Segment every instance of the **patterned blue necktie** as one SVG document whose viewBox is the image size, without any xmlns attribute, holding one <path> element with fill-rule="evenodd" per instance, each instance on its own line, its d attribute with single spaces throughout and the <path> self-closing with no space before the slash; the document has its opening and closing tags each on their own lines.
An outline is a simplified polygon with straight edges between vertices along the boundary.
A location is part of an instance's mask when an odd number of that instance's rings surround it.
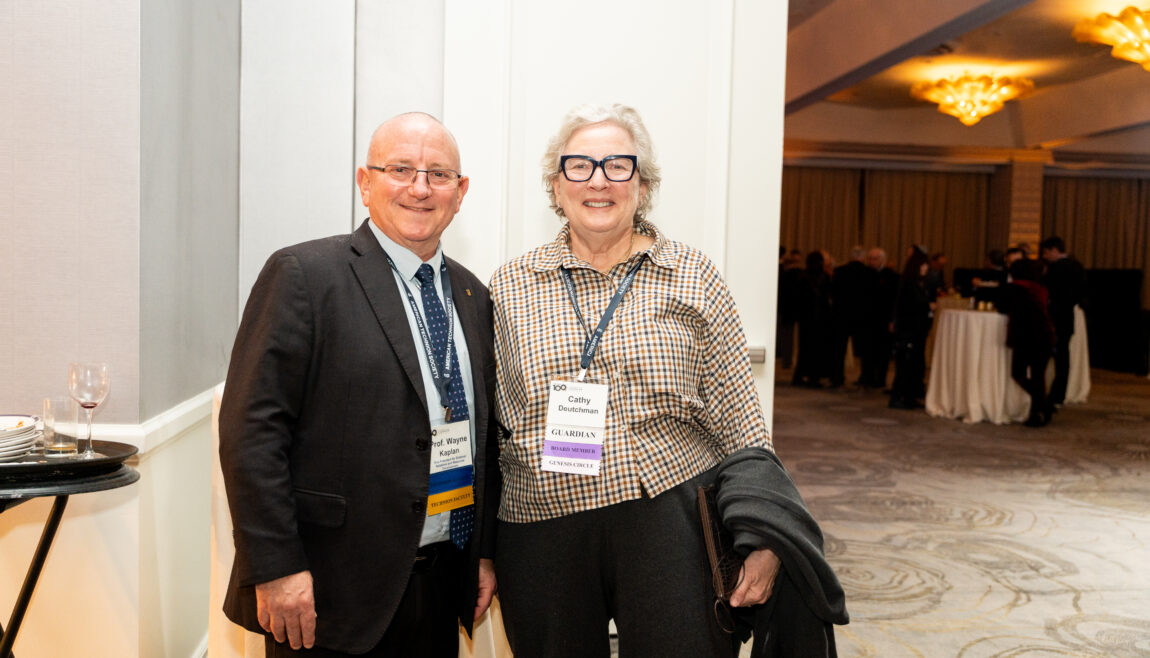
<svg viewBox="0 0 1150 658">
<path fill-rule="evenodd" d="M 423 307 L 428 332 L 436 362 L 441 367 L 445 362 L 445 353 L 447 345 L 447 318 L 442 304 L 434 286 L 434 272 L 429 264 L 423 263 L 418 269 L 415 275 L 420 284 Z M 456 352 L 453 343 L 450 357 L 451 363 L 451 372 L 447 400 L 451 412 L 450 417 L 451 422 L 464 421 L 469 419 L 466 397 Z M 451 541 L 462 550 L 470 535 L 474 524 L 474 505 L 470 505 L 450 511 L 450 531 Z M 438 401 L 428 401 L 433 405 Z"/>
</svg>

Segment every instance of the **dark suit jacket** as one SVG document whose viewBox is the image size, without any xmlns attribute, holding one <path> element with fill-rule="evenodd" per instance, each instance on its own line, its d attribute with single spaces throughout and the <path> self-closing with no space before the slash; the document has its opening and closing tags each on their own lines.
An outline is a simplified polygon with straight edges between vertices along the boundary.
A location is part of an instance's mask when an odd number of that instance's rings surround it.
<svg viewBox="0 0 1150 658">
<path fill-rule="evenodd" d="M 900 279 L 899 273 L 887 266 L 877 272 L 877 278 L 874 302 L 868 310 L 869 323 L 880 333 L 887 334 L 889 324 L 893 322 L 895 306 L 897 301 Z"/>
<path fill-rule="evenodd" d="M 254 585 L 308 569 L 313 575 L 317 617 L 317 646 L 358 654 L 374 646 L 387 628 L 405 589 L 420 539 L 428 494 L 430 424 L 417 352 L 398 289 L 381 246 L 366 222 L 354 233 L 317 240 L 282 249 L 270 257 L 253 288 L 236 339 L 220 412 L 220 457 L 233 521 L 236 555 L 224 607 L 229 619 L 258 633 Z M 470 630 L 475 606 L 478 558 L 494 556 L 494 529 L 500 486 L 493 406 L 495 374 L 491 301 L 485 287 L 465 268 L 448 258 L 454 300 L 469 349 L 474 388 L 476 525 L 468 546 L 466 577 L 461 585 L 457 611 L 464 626 Z"/>
<path fill-rule="evenodd" d="M 854 327 L 862 325 L 867 312 L 874 304 L 875 289 L 877 288 L 878 273 L 860 261 L 852 261 L 844 265 L 835 268 L 831 288 L 834 318 L 837 325 Z"/>
<path fill-rule="evenodd" d="M 1086 306 L 1086 277 L 1084 267 L 1071 256 L 1048 263 L 1043 283 L 1049 291 L 1049 310 L 1059 339 L 1067 342 L 1074 331 L 1074 316 L 1073 309 L 1075 305 Z"/>
</svg>

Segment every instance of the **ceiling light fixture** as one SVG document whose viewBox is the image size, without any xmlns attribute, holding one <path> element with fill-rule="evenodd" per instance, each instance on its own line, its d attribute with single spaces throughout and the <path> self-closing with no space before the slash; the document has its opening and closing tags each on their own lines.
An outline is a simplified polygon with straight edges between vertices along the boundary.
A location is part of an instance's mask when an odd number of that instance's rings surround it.
<svg viewBox="0 0 1150 658">
<path fill-rule="evenodd" d="M 1112 46 L 1111 55 L 1116 58 L 1137 63 L 1150 72 L 1150 12 L 1141 10 L 1132 6 L 1125 8 L 1117 17 L 1107 13 L 1102 13 L 1095 17 L 1081 20 L 1073 29 L 1072 34 L 1079 42 L 1092 42 Z"/>
<path fill-rule="evenodd" d="M 1027 78 L 995 77 L 985 75 L 974 77 L 968 73 L 961 76 L 932 81 L 924 81 L 914 84 L 911 89 L 911 94 L 914 98 L 936 103 L 940 112 L 953 116 L 968 127 L 976 124 L 984 117 L 1002 109 L 1004 103 L 1030 91 L 1034 88 L 1033 82 Z"/>
</svg>

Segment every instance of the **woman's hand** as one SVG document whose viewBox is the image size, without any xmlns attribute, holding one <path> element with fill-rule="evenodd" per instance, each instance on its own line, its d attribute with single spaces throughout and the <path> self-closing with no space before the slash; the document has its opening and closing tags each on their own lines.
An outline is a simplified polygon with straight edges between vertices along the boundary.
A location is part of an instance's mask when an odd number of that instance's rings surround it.
<svg viewBox="0 0 1150 658">
<path fill-rule="evenodd" d="M 730 598 L 730 605 L 734 607 L 750 606 L 763 603 L 770 597 L 780 565 L 779 559 L 770 549 L 764 548 L 755 551 L 748 555 L 742 567 L 741 577 L 738 585 Z"/>
</svg>

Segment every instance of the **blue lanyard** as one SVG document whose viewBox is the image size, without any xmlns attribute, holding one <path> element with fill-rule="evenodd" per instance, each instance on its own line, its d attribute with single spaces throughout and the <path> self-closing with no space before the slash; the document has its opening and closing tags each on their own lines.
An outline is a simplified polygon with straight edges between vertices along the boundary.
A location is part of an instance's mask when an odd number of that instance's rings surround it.
<svg viewBox="0 0 1150 658">
<path fill-rule="evenodd" d="M 454 319 L 452 290 L 445 257 L 442 259 L 440 270 L 444 309 L 447 321 L 446 336 L 446 347 L 444 357 L 444 365 L 442 370 L 438 367 L 428 331 L 420 309 L 406 282 L 402 286 L 416 321 L 417 328 L 426 354 L 433 382 L 440 397 L 440 402 L 445 412 L 445 421 L 450 422 L 450 407 L 448 403 L 448 391 L 451 379 L 453 346 L 453 325 Z M 391 257 L 385 253 L 390 266 L 403 278 Z"/>
<path fill-rule="evenodd" d="M 633 282 L 638 271 L 645 261 L 646 257 L 645 252 L 628 272 L 620 283 L 606 310 L 600 320 L 593 334 L 587 335 L 584 347 L 581 354 L 578 381 L 583 381 L 605 331 L 616 309 Z M 587 326 L 582 315 L 577 301 L 573 279 L 567 268 L 560 266 L 561 274 L 568 294 L 577 317 L 587 334 Z"/>
</svg>

